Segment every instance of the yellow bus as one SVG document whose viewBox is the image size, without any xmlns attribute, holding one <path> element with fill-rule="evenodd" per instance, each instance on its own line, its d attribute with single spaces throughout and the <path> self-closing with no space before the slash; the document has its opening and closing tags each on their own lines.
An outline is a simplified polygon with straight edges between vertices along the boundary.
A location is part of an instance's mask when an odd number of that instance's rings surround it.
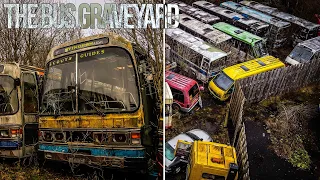
<svg viewBox="0 0 320 180">
<path fill-rule="evenodd" d="M 213 77 L 209 83 L 208 88 L 211 94 L 217 99 L 221 101 L 224 101 L 228 99 L 233 91 L 235 81 L 244 78 L 251 76 L 271 70 L 283 67 L 285 67 L 285 64 L 280 61 L 279 59 L 272 56 L 267 56 L 245 62 L 228 67 L 222 70 L 220 73 Z"/>
<path fill-rule="evenodd" d="M 113 33 L 108 33 L 91 36 L 68 42 L 53 48 L 49 53 L 46 62 L 46 71 L 42 90 L 41 109 L 39 121 L 39 154 L 46 159 L 74 163 L 100 166 L 145 172 L 147 167 L 147 155 L 144 140 L 152 136 L 147 136 L 143 128 L 148 120 L 145 112 L 148 106 L 144 104 L 146 95 L 140 85 L 142 81 L 138 68 L 140 58 L 137 54 L 133 44 L 124 38 Z M 146 144 L 152 147 L 153 144 Z"/>
</svg>

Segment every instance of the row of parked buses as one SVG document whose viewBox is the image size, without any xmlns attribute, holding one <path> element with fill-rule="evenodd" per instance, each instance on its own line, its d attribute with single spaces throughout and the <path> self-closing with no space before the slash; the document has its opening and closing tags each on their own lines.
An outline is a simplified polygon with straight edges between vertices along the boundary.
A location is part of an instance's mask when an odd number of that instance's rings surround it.
<svg viewBox="0 0 320 180">
<path fill-rule="evenodd" d="M 166 30 L 166 59 L 172 62 L 168 64 L 165 74 L 166 88 L 166 128 L 172 128 L 172 116 L 176 111 L 191 112 L 197 106 L 202 107 L 201 91 L 204 89 L 196 80 L 200 81 L 205 84 L 213 98 L 219 101 L 227 101 L 234 90 L 234 85 L 237 80 L 275 69 L 310 61 L 319 58 L 320 48 L 320 37 L 316 37 L 319 29 L 319 25 L 303 20 L 287 14 L 285 18 L 278 14 L 283 14 L 274 9 L 270 12 L 264 12 L 266 6 L 253 2 L 243 1 L 239 4 L 229 1 L 217 5 L 204 1 L 196 1 L 190 5 L 174 0 L 169 2 L 178 4 L 180 11 L 179 28 Z M 181 134 L 165 142 L 165 170 L 168 176 L 177 173 L 186 168 L 186 179 L 225 179 L 234 180 L 238 178 L 238 167 L 235 149 L 229 146 L 212 142 L 210 135 L 198 128 Z M 295 47 L 284 61 L 270 55 L 271 50 L 289 45 Z M 178 69 L 172 68 L 174 63 Z"/>
<path fill-rule="evenodd" d="M 153 109 L 157 103 L 152 101 L 153 97 L 141 86 L 148 84 L 143 76 L 146 72 L 138 71 L 138 67 L 147 57 L 140 53 L 131 42 L 113 33 L 87 37 L 69 42 L 55 47 L 49 52 L 45 65 L 45 70 L 16 64 L 6 64 L 0 65 L 0 156 L 8 158 L 22 158 L 33 155 L 37 151 L 39 156 L 48 160 L 53 160 L 92 165 L 96 165 L 142 172 L 147 172 L 147 154 L 152 154 L 152 149 L 157 147 L 157 143 L 162 148 L 162 140 L 158 141 L 155 130 L 159 130 L 161 136 L 161 128 L 154 127 L 159 123 Z M 41 75 L 44 75 L 41 91 L 38 90 Z M 158 157 L 160 163 L 162 157 Z"/>
</svg>

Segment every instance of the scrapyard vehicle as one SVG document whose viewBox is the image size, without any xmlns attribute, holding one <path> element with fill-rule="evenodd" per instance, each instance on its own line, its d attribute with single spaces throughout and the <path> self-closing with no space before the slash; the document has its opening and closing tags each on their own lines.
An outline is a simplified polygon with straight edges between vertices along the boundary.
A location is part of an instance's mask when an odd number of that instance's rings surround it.
<svg viewBox="0 0 320 180">
<path fill-rule="evenodd" d="M 264 57 L 245 62 L 228 67 L 224 69 L 216 76 L 211 79 L 208 86 L 209 91 L 215 99 L 217 99 L 220 101 L 225 101 L 230 98 L 232 93 L 234 89 L 234 85 L 237 80 L 251 76 L 261 73 L 279 68 L 285 67 L 285 64 L 279 60 L 279 59 L 272 56 L 266 56 Z"/>
<path fill-rule="evenodd" d="M 43 69 L 30 66 L 15 64 L 17 63 L 8 63 L 6 64 L 0 64 L 0 157 L 9 158 L 23 158 L 32 156 L 36 151 L 36 145 L 38 141 L 38 120 L 36 116 L 38 112 L 38 92 L 39 78 L 43 73 Z"/>
<path fill-rule="evenodd" d="M 199 80 L 203 82 L 207 82 L 213 75 L 217 73 L 224 68 L 227 63 L 227 58 L 228 54 L 220 49 L 217 48 L 199 38 L 192 35 L 178 28 L 173 29 L 166 29 L 166 42 L 171 48 L 171 54 L 170 54 L 172 62 L 177 62 L 177 65 L 181 67 L 181 69 L 189 74 L 188 76 Z"/>
<path fill-rule="evenodd" d="M 266 23 L 270 25 L 268 31 L 268 45 L 272 48 L 276 48 L 284 46 L 286 44 L 287 40 L 288 33 L 290 32 L 290 28 L 291 24 L 288 22 L 279 19 L 267 14 L 262 13 L 262 12 L 251 9 L 241 5 L 234 2 L 224 2 L 226 3 L 221 3 L 221 7 L 229 9 L 237 12 L 243 15 L 248 16 Z M 193 3 L 193 6 L 201 8 L 205 8 L 210 10 L 211 7 L 209 2 L 204 1 L 198 1 Z"/>
<path fill-rule="evenodd" d="M 54 48 L 49 52 L 46 63 L 46 73 L 42 93 L 41 109 L 39 121 L 39 152 L 44 159 L 71 163 L 105 167 L 128 171 L 145 172 L 147 168 L 147 152 L 146 147 L 157 147 L 156 135 L 162 132 L 155 129 L 149 129 L 149 124 L 158 124 L 158 117 L 150 117 L 153 112 L 154 104 L 145 104 L 150 99 L 147 92 L 148 88 L 141 88 L 141 84 L 146 85 L 148 84 L 143 77 L 145 68 L 140 67 L 140 63 L 146 62 L 143 54 L 137 52 L 135 46 L 123 37 L 113 33 L 107 33 L 87 37 L 65 43 Z M 148 136 L 149 131 L 154 136 Z"/>
<path fill-rule="evenodd" d="M 200 93 L 200 90 L 203 90 L 203 86 L 199 87 L 198 83 L 194 80 L 179 74 L 170 71 L 166 71 L 165 74 L 165 80 L 168 84 L 172 93 L 173 101 L 172 107 L 175 112 L 180 111 L 178 110 L 185 112 L 190 112 L 194 109 L 196 105 L 198 105 L 202 108 L 202 101 Z"/>
<path fill-rule="evenodd" d="M 251 33 L 234 26 L 224 22 L 221 22 L 214 24 L 213 27 L 229 35 L 233 38 L 234 46 L 239 48 L 242 52 L 246 53 L 247 60 L 252 60 L 250 59 L 259 58 L 268 55 L 268 52 L 266 47 L 266 43 L 265 39 L 262 38 Z"/>
<path fill-rule="evenodd" d="M 270 25 L 266 23 L 261 21 L 244 15 L 216 5 L 209 2 L 205 2 L 205 5 L 201 3 L 203 1 L 197 1 L 200 3 L 194 3 L 194 7 L 198 7 L 211 14 L 213 14 L 219 17 L 224 21 L 239 27 L 245 30 L 262 37 L 267 38 L 269 26 Z"/>
<path fill-rule="evenodd" d="M 293 32 L 293 45 L 297 45 L 296 44 L 301 42 L 318 36 L 318 32 L 320 28 L 320 25 L 318 24 L 313 23 L 306 20 L 287 13 L 282 12 L 275 8 L 261 4 L 257 2 L 253 1 L 241 1 L 240 3 L 244 5 L 259 11 L 269 14 L 285 21 L 287 21 L 291 23 L 292 24 L 291 28 Z"/>
<path fill-rule="evenodd" d="M 184 3 L 180 1 L 174 0 L 170 0 L 169 3 L 172 4 L 177 4 L 179 8 L 179 13 L 182 14 L 182 13 L 191 16 L 200 21 L 207 24 L 212 25 L 213 23 L 220 22 L 221 20 L 219 17 L 204 11 L 200 9 Z"/>
<path fill-rule="evenodd" d="M 291 65 L 293 65 L 301 63 L 310 62 L 310 61 L 319 59 L 320 55 L 320 36 L 298 43 L 296 46 L 287 57 L 285 61 L 287 63 Z"/>
<path fill-rule="evenodd" d="M 198 129 L 194 129 L 184 133 L 180 134 L 177 136 L 166 142 L 165 147 L 165 171 L 167 175 L 174 174 L 178 173 L 186 167 L 186 163 L 179 158 L 175 157 L 175 151 L 177 143 L 179 140 L 183 140 L 189 142 L 193 142 L 197 140 L 201 140 L 209 142 L 213 141 L 209 134 L 206 132 L 202 130 Z"/>
<path fill-rule="evenodd" d="M 180 158 L 184 163 L 187 163 L 186 178 L 188 180 L 201 180 L 206 179 L 229 180 L 238 180 L 238 168 L 237 161 L 236 152 L 234 147 L 223 144 L 212 142 L 199 141 L 189 142 L 180 139 L 177 143 L 175 151 L 175 156 Z"/>
</svg>

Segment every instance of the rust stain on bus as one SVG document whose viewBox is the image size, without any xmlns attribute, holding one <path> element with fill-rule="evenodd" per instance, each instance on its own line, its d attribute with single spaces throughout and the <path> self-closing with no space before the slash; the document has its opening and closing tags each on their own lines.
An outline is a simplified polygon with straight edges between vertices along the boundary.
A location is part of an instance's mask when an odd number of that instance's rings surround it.
<svg viewBox="0 0 320 180">
<path fill-rule="evenodd" d="M 134 113 L 118 114 L 108 114 L 104 117 L 99 116 L 95 115 L 84 115 L 64 116 L 55 118 L 50 116 L 51 117 L 44 117 L 40 118 L 39 125 L 40 128 L 139 128 L 144 124 L 143 119 L 144 115 L 143 114 L 142 107 L 140 107 L 140 109 Z"/>
</svg>

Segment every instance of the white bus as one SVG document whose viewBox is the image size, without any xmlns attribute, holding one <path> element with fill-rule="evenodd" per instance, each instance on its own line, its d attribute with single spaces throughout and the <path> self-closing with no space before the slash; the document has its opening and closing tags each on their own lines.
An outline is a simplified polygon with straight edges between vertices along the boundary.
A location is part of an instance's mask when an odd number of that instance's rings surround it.
<svg viewBox="0 0 320 180">
<path fill-rule="evenodd" d="M 320 25 L 295 16 L 287 13 L 282 12 L 275 8 L 258 3 L 254 1 L 241 1 L 240 3 L 243 5 L 247 6 L 256 10 L 269 14 L 285 21 L 289 21 L 292 25 L 293 35 L 293 45 L 295 45 L 298 43 L 318 36 L 318 32 L 320 28 Z"/>
<path fill-rule="evenodd" d="M 312 60 L 314 60 L 319 59 L 320 55 L 320 36 L 298 43 L 296 46 L 289 55 L 286 59 L 285 62 L 289 64 L 293 65 L 301 63 L 309 62 Z"/>
<path fill-rule="evenodd" d="M 176 62 L 183 71 L 187 72 L 189 77 L 198 79 L 203 82 L 208 82 L 208 80 L 226 66 L 227 62 L 227 53 L 215 47 L 199 38 L 192 35 L 178 28 L 174 29 L 166 29 L 166 42 L 171 48 L 171 59 Z"/>
<path fill-rule="evenodd" d="M 165 82 L 165 129 L 171 128 L 172 126 L 172 112 L 173 96 L 171 90 L 167 82 Z"/>
<path fill-rule="evenodd" d="M 196 8 L 192 6 L 179 1 L 173 0 L 174 1 L 169 1 L 171 5 L 172 4 L 177 4 L 179 8 L 179 13 L 183 13 L 191 16 L 204 23 L 212 25 L 214 23 L 219 22 L 221 21 L 219 17 L 216 16 L 202 10 L 198 8 Z"/>
</svg>

